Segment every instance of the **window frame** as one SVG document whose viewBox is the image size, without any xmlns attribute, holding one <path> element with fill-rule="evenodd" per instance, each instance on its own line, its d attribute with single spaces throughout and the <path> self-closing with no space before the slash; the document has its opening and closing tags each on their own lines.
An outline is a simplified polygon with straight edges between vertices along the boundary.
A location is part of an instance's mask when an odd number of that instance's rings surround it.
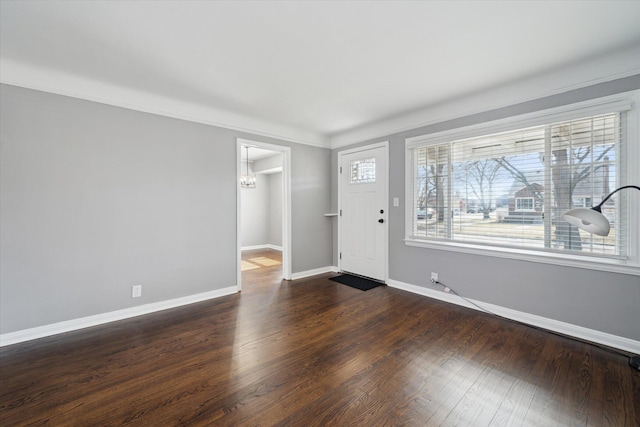
<svg viewBox="0 0 640 427">
<path fill-rule="evenodd" d="M 515 212 L 536 212 L 535 209 L 535 204 L 534 197 L 516 197 L 515 200 Z M 518 206 L 522 203 L 519 203 L 525 200 L 528 202 L 530 202 L 531 208 L 522 208 Z"/>
<path fill-rule="evenodd" d="M 413 176 L 412 149 L 421 146 L 446 143 L 451 141 L 552 123 L 579 119 L 585 117 L 617 111 L 626 111 L 626 138 L 625 151 L 619 155 L 627 159 L 640 159 L 640 107 L 640 90 L 632 91 L 544 110 L 431 134 L 426 134 L 405 139 L 405 230 L 404 243 L 408 246 L 442 250 L 447 250 L 493 257 L 506 258 L 629 274 L 640 275 L 640 220 L 633 220 L 640 217 L 640 195 L 628 196 L 625 209 L 619 213 L 628 217 L 627 259 L 607 258 L 589 254 L 577 254 L 539 251 L 519 248 L 493 246 L 489 244 L 478 245 L 447 240 L 425 239 L 412 237 L 413 191 Z M 626 172 L 620 182 L 637 185 L 640 181 L 640 167 L 632 161 L 627 163 Z"/>
</svg>

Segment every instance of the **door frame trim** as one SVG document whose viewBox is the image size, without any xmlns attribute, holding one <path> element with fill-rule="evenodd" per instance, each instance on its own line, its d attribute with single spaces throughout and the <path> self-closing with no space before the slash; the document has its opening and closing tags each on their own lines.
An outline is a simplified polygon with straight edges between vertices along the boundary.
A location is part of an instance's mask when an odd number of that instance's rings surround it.
<svg viewBox="0 0 640 427">
<path fill-rule="evenodd" d="M 342 261 L 340 257 L 342 241 L 343 223 L 340 213 L 342 208 L 342 182 L 340 172 L 340 168 L 342 164 L 343 156 L 363 151 L 380 148 L 384 148 L 386 159 L 386 166 L 383 175 L 385 179 L 383 208 L 387 214 L 384 226 L 383 259 L 384 273 L 383 275 L 385 283 L 389 281 L 389 220 L 390 218 L 389 203 L 389 140 L 380 142 L 348 149 L 344 150 L 338 152 L 337 176 L 338 198 L 338 240 L 337 244 L 338 252 L 337 256 L 338 262 L 338 269 L 342 272 Z"/>
<path fill-rule="evenodd" d="M 241 171 L 241 150 L 243 145 L 248 145 L 281 153 L 282 155 L 282 266 L 283 280 L 291 280 L 291 244 L 292 238 L 291 227 L 291 148 L 289 147 L 240 138 L 236 138 L 236 216 L 237 258 L 236 262 L 237 266 L 236 285 L 237 290 L 241 292 L 242 286 L 242 273 L 241 268 L 242 252 L 241 235 L 241 189 L 240 185 Z"/>
</svg>

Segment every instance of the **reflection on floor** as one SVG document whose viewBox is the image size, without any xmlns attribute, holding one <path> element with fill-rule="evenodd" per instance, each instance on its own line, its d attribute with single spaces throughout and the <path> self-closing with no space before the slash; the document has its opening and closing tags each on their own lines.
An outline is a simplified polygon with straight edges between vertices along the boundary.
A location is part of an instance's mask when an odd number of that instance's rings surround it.
<svg viewBox="0 0 640 427">
<path fill-rule="evenodd" d="M 242 271 L 251 270 L 263 267 L 269 267 L 283 264 L 281 262 L 281 261 L 273 259 L 263 256 L 249 258 L 246 260 L 242 259 Z"/>
<path fill-rule="evenodd" d="M 252 290 L 258 287 L 271 286 L 278 284 L 282 281 L 282 255 L 281 251 L 270 249 L 259 249 L 243 251 L 241 263 L 243 292 Z"/>
<path fill-rule="evenodd" d="M 251 263 L 250 261 L 242 260 L 241 263 L 241 271 L 244 272 L 250 270 L 259 269 L 260 267 L 261 266 Z"/>
</svg>

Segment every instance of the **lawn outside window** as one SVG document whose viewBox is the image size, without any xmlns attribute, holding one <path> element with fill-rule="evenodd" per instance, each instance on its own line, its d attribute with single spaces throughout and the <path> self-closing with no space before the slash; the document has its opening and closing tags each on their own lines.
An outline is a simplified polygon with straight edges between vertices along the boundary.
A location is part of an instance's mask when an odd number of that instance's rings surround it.
<svg viewBox="0 0 640 427">
<path fill-rule="evenodd" d="M 458 130 L 411 138 L 406 141 L 406 223 L 405 242 L 409 245 L 480 253 L 484 255 L 506 256 L 515 253 L 515 258 L 593 268 L 610 266 L 609 270 L 639 274 L 638 251 L 638 196 L 620 191 L 601 208 L 611 224 L 611 233 L 605 237 L 589 234 L 564 221 L 561 215 L 571 208 L 596 205 L 616 188 L 638 181 L 638 161 L 627 162 L 638 155 L 637 124 L 638 111 L 634 106 L 638 98 L 638 91 Z M 433 212 L 430 218 L 424 215 L 425 210 Z"/>
</svg>

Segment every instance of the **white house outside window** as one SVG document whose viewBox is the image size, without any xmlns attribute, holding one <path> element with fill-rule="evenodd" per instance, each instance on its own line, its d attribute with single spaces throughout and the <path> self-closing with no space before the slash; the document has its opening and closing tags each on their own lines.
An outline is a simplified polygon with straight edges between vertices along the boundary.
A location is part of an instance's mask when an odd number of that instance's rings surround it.
<svg viewBox="0 0 640 427">
<path fill-rule="evenodd" d="M 517 123 L 482 126 L 483 130 L 448 132 L 444 135 L 418 137 L 407 140 L 407 204 L 406 243 L 415 246 L 453 246 L 503 251 L 507 248 L 521 250 L 528 254 L 542 253 L 574 259 L 599 259 L 627 263 L 630 255 L 627 195 L 618 193 L 603 206 L 603 212 L 613 225 L 609 236 L 601 237 L 579 230 L 562 219 L 562 214 L 577 204 L 591 206 L 600 202 L 605 196 L 618 187 L 627 184 L 627 112 L 631 107 L 631 102 L 606 105 L 607 110 L 580 116 L 578 112 L 564 111 L 558 115 L 546 114 Z M 632 262 L 637 262 L 637 226 L 633 228 Z M 435 213 L 429 218 L 418 213 L 428 210 Z"/>
</svg>

